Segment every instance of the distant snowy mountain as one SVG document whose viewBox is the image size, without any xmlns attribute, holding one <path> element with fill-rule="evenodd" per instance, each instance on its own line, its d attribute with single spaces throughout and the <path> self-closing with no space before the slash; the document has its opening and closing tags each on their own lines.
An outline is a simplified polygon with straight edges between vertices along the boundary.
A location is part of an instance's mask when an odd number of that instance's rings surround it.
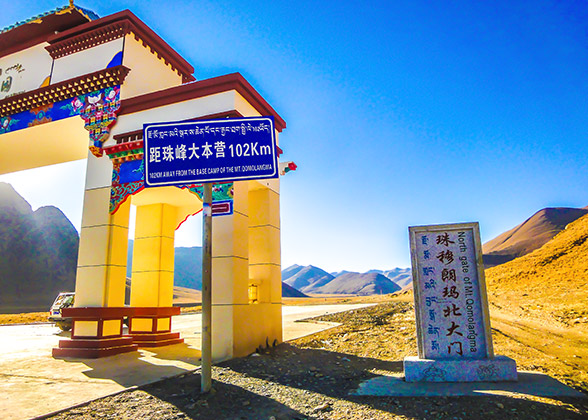
<svg viewBox="0 0 588 420">
<path fill-rule="evenodd" d="M 412 283 L 411 268 L 398 268 L 387 270 L 370 270 L 365 273 L 342 271 L 328 273 L 321 269 L 312 265 L 306 266 L 294 265 L 285 269 L 282 273 L 282 280 L 287 284 L 295 287 L 304 293 L 317 294 L 355 294 L 364 295 L 393 293 L 406 287 Z"/>
</svg>

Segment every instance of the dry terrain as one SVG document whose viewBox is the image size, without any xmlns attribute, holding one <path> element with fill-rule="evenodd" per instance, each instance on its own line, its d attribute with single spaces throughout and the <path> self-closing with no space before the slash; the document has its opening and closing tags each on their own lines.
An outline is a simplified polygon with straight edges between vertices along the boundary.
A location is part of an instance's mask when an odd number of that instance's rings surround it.
<svg viewBox="0 0 588 420">
<path fill-rule="evenodd" d="M 490 395 L 475 397 L 370 397 L 349 395 L 362 381 L 383 374 L 402 374 L 402 357 L 416 353 L 414 313 L 409 292 L 399 296 L 379 298 L 386 301 L 368 308 L 320 317 L 319 320 L 342 323 L 339 327 L 269 349 L 260 354 L 225 362 L 213 367 L 213 392 L 207 396 L 199 393 L 200 377 L 197 371 L 103 399 L 59 413 L 51 419 L 267 419 L 501 419 L 512 417 L 524 419 L 582 419 L 588 417 L 588 399 L 548 398 L 511 395 Z M 517 332 L 503 332 L 499 326 L 493 330 L 496 352 L 515 358 L 520 369 L 545 372 L 588 394 L 585 371 L 553 355 L 551 347 L 535 346 L 518 339 Z"/>
<path fill-rule="evenodd" d="M 92 402 L 55 415 L 52 419 L 275 419 L 515 419 L 588 419 L 588 398 L 547 398 L 511 394 L 470 397 L 363 397 L 349 395 L 364 380 L 384 374 L 402 374 L 402 358 L 416 354 L 415 323 L 411 290 L 396 295 L 363 297 L 336 296 L 302 299 L 285 299 L 285 304 L 304 304 L 372 302 L 378 305 L 363 309 L 320 317 L 318 321 L 337 322 L 340 326 L 246 357 L 225 362 L 213 367 L 213 392 L 202 396 L 199 391 L 200 375 L 194 372 Z M 520 371 L 543 372 L 588 395 L 588 219 L 587 215 L 572 223 L 544 246 L 527 255 L 486 271 L 495 352 L 515 359 Z"/>
</svg>

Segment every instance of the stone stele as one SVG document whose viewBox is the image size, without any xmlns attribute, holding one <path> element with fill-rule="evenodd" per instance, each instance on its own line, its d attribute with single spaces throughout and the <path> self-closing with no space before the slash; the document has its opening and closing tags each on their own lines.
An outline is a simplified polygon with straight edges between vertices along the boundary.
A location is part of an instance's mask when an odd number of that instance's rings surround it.
<svg viewBox="0 0 588 420">
<path fill-rule="evenodd" d="M 404 361 L 405 381 L 410 382 L 436 382 L 517 381 L 516 364 L 514 360 L 503 356 L 494 356 L 482 258 L 478 223 L 457 224 L 409 227 L 412 261 L 418 349 L 418 357 L 406 357 Z"/>
</svg>

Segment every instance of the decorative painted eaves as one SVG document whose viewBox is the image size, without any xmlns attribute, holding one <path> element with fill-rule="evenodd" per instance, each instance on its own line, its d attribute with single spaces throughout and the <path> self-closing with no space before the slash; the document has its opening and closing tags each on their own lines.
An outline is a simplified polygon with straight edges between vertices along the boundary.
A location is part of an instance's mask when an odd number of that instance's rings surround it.
<svg viewBox="0 0 588 420">
<path fill-rule="evenodd" d="M 114 67 L 101 70 L 34 90 L 0 100 L 0 117 L 14 114 L 46 105 L 58 102 L 65 99 L 92 92 L 102 89 L 122 84 L 130 69 L 121 65 Z"/>
</svg>

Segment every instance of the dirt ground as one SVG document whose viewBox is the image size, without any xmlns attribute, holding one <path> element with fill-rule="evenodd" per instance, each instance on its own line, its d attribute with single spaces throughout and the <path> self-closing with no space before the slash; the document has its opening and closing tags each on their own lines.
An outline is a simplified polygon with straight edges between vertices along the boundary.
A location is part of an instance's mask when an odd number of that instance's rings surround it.
<svg viewBox="0 0 588 420">
<path fill-rule="evenodd" d="M 49 314 L 47 310 L 46 312 L 23 313 L 13 314 L 0 314 L 0 325 L 15 324 L 27 324 L 36 323 L 47 322 Z"/>
<path fill-rule="evenodd" d="M 588 399 L 546 398 L 505 395 L 500 396 L 415 398 L 349 396 L 362 381 L 384 373 L 402 373 L 402 358 L 416 354 L 414 310 L 408 294 L 368 308 L 320 317 L 319 320 L 343 323 L 338 327 L 269 349 L 260 354 L 225 362 L 213 367 L 213 393 L 200 395 L 200 375 L 194 372 L 92 402 L 56 415 L 51 419 L 266 419 L 271 420 L 300 419 L 489 419 L 519 418 L 524 419 L 588 419 Z M 493 329 L 495 353 L 515 358 L 520 370 L 544 372 L 588 394 L 586 371 L 583 358 L 557 356 L 565 352 L 566 340 L 560 349 L 551 345 L 544 346 L 541 334 L 534 342 L 529 336 L 532 326 L 522 326 L 522 334 L 516 324 L 506 318 L 495 322 Z"/>
<path fill-rule="evenodd" d="M 330 304 L 355 303 L 377 303 L 387 301 L 390 299 L 388 295 L 362 296 L 327 296 L 303 298 L 283 298 L 284 305 L 307 305 Z M 42 323 L 48 322 L 49 311 L 43 312 L 22 313 L 10 314 L 0 314 L 0 325 L 19 324 Z M 181 313 L 196 313 L 201 312 L 201 305 L 187 306 L 181 307 Z"/>
</svg>

